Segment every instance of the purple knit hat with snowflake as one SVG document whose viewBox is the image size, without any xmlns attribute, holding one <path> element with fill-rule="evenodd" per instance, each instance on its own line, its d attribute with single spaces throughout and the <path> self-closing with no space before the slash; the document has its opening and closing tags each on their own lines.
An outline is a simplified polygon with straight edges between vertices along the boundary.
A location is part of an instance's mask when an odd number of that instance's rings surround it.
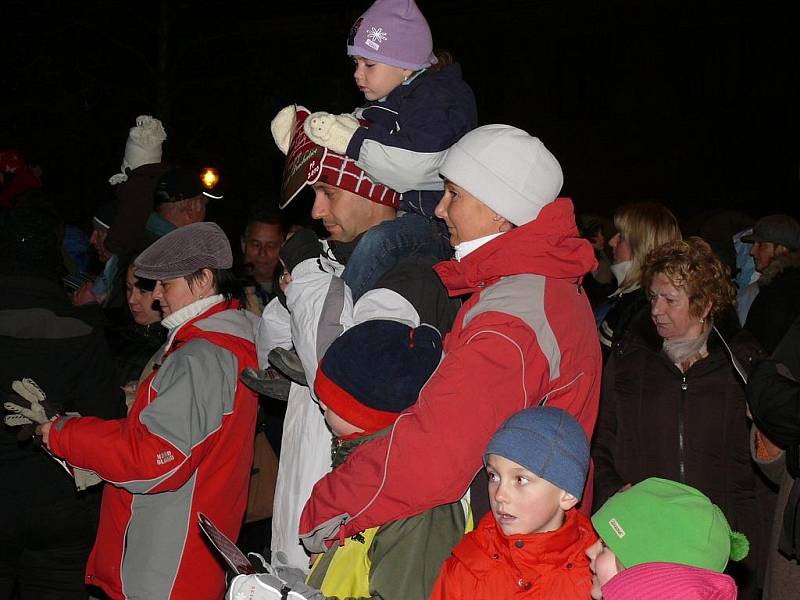
<svg viewBox="0 0 800 600">
<path fill-rule="evenodd" d="M 353 25 L 348 36 L 347 47 L 348 55 L 361 57 L 404 69 L 419 70 L 438 62 L 432 52 L 433 48 L 431 32 L 427 22 L 414 0 L 376 0 L 372 5 Z"/>
</svg>

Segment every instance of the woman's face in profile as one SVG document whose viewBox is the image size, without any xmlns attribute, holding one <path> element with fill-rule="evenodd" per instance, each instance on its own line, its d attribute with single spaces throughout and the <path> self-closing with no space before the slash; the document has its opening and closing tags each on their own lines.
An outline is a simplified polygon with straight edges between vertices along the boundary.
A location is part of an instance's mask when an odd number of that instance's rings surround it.
<svg viewBox="0 0 800 600">
<path fill-rule="evenodd" d="M 131 313 L 135 322 L 141 325 L 146 325 L 157 323 L 161 320 L 161 313 L 153 307 L 154 303 L 152 292 L 144 291 L 136 285 L 137 279 L 134 273 L 134 267 L 130 266 L 127 272 L 126 283 L 126 296 Z"/>
<path fill-rule="evenodd" d="M 652 279 L 649 289 L 649 295 L 651 306 L 651 317 L 657 329 L 659 335 L 666 340 L 678 340 L 689 339 L 697 337 L 702 333 L 704 325 L 699 316 L 692 315 L 690 300 L 683 287 L 675 287 L 672 281 L 663 273 L 656 273 Z"/>
<path fill-rule="evenodd" d="M 463 242 L 474 240 L 489 235 L 500 232 L 499 224 L 505 220 L 499 220 L 493 211 L 463 188 L 449 181 L 445 181 L 445 188 L 443 196 L 435 210 L 435 215 L 444 220 L 450 233 L 450 243 L 453 248 Z"/>
<path fill-rule="evenodd" d="M 609 245 L 612 249 L 613 261 L 616 264 L 632 260 L 633 256 L 631 248 L 629 243 L 625 237 L 621 232 L 617 232 L 609 241 Z"/>
</svg>

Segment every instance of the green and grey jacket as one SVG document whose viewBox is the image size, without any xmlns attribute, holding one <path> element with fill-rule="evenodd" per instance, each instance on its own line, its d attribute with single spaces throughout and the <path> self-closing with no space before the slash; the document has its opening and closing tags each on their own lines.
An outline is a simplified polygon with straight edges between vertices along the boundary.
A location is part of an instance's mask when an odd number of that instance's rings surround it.
<svg viewBox="0 0 800 600">
<path fill-rule="evenodd" d="M 463 500 L 434 508 L 414 517 L 398 520 L 382 526 L 373 528 L 334 543 L 316 562 L 306 583 L 318 589 L 329 599 L 349 600 L 372 598 L 406 600 L 427 600 L 443 562 L 449 557 L 451 549 L 473 525 L 468 503 Z M 347 441 L 335 440 L 332 449 L 333 468 L 339 467 L 353 450 L 364 443 L 387 436 L 391 427 L 376 433 Z"/>
</svg>

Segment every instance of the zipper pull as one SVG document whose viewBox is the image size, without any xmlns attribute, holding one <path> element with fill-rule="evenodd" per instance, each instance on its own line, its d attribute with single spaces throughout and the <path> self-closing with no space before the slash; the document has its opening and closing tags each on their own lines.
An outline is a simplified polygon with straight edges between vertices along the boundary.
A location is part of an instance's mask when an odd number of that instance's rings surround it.
<svg viewBox="0 0 800 600">
<path fill-rule="evenodd" d="M 685 391 L 688 389 L 688 385 L 686 381 L 686 377 L 687 376 L 683 375 L 681 386 L 681 388 L 684 392 Z"/>
</svg>

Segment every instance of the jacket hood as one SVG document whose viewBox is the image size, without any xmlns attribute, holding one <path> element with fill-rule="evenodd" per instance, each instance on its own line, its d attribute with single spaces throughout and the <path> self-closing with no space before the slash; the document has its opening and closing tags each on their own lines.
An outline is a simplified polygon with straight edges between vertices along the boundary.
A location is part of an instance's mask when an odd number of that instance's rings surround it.
<svg viewBox="0 0 800 600">
<path fill-rule="evenodd" d="M 665 598 L 679 598 L 683 600 L 735 600 L 737 596 L 737 588 L 732 578 L 727 575 L 708 570 L 686 565 L 669 563 L 644 563 L 623 571 L 614 577 L 602 588 L 604 600 L 661 600 Z"/>
<path fill-rule="evenodd" d="M 573 203 L 569 198 L 559 198 L 544 207 L 537 218 L 498 237 L 471 253 L 459 262 L 454 260 L 441 262 L 434 267 L 452 297 L 476 291 L 501 277 L 522 274 L 537 274 L 556 279 L 579 280 L 584 274 L 598 267 L 593 248 L 587 240 L 580 238 L 575 221 Z"/>
</svg>

